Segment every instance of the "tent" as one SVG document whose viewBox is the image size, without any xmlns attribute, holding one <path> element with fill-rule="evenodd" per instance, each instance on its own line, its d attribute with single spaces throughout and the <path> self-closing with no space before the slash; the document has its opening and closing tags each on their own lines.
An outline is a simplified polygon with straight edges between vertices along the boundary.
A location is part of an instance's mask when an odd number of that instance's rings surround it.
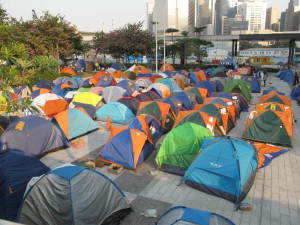
<svg viewBox="0 0 300 225">
<path fill-rule="evenodd" d="M 163 127 L 165 132 L 170 130 L 172 128 L 175 118 L 174 112 L 171 110 L 171 106 L 169 104 L 161 102 L 149 101 L 145 102 L 141 102 L 138 110 L 137 115 L 147 114 L 152 116 L 161 122 L 162 126 Z"/>
<path fill-rule="evenodd" d="M 149 79 L 144 78 L 140 78 L 136 80 L 135 83 L 135 84 L 137 87 L 145 89 L 149 87 L 152 83 Z"/>
<path fill-rule="evenodd" d="M 283 104 L 271 102 L 267 102 L 269 103 L 257 103 L 255 107 L 257 111 L 270 110 L 278 111 L 283 112 L 291 118 L 293 119 L 293 111 L 291 107 Z"/>
<path fill-rule="evenodd" d="M 175 91 L 174 93 L 173 91 L 171 98 L 177 99 L 178 100 L 182 102 L 187 110 L 192 110 L 194 105 L 196 104 L 196 96 L 195 94 L 182 91 Z"/>
<path fill-rule="evenodd" d="M 132 81 L 128 79 L 125 79 L 123 80 L 116 84 L 118 85 L 115 86 L 120 87 L 126 90 L 126 96 L 130 96 L 135 92 L 139 89 L 138 88 L 135 84 L 134 81 Z"/>
<path fill-rule="evenodd" d="M 198 83 L 200 81 L 205 81 L 207 80 L 205 75 L 204 71 L 200 70 L 201 71 L 190 72 L 188 76 L 190 79 L 192 83 Z"/>
<path fill-rule="evenodd" d="M 52 123 L 43 118 L 31 115 L 18 119 L 11 123 L 2 135 L 0 141 L 1 150 L 20 150 L 24 152 L 29 155 L 40 157 L 52 150 L 54 150 L 68 146 L 68 142 L 60 130 Z"/>
<path fill-rule="evenodd" d="M 204 100 L 204 104 L 213 104 L 221 106 L 226 107 L 226 108 L 229 113 L 231 120 L 235 123 L 237 118 L 239 115 L 237 104 L 235 101 L 229 99 L 218 97 L 209 97 Z"/>
<path fill-rule="evenodd" d="M 287 146 L 292 146 L 293 132 L 293 122 L 291 116 L 287 113 L 274 110 L 269 109 L 271 110 L 251 111 L 247 121 L 245 129 L 243 133 L 242 137 L 246 139 L 263 142 L 277 144 Z"/>
<path fill-rule="evenodd" d="M 99 159 L 103 161 L 114 163 L 118 164 L 130 169 L 136 169 L 138 165 L 144 161 L 152 152 L 154 149 L 154 145 L 149 143 L 149 137 L 140 130 L 131 129 L 127 127 L 113 127 L 111 131 L 111 135 L 110 140 L 103 148 L 99 155 Z"/>
<path fill-rule="evenodd" d="M 149 90 L 145 92 L 142 92 L 142 94 L 149 97 L 150 98 L 152 99 L 150 100 L 156 100 L 161 99 L 161 96 L 154 90 Z"/>
<path fill-rule="evenodd" d="M 78 103 L 87 104 L 92 106 L 97 107 L 100 105 L 102 98 L 102 97 L 94 93 L 88 92 L 78 92 L 74 97 L 72 101 L 74 103 Z"/>
<path fill-rule="evenodd" d="M 141 115 L 137 116 L 133 119 L 130 122 L 128 126 L 130 129 L 134 129 L 139 130 L 146 134 L 148 137 L 151 143 L 156 143 L 157 140 L 161 137 L 162 133 L 162 129 L 161 125 L 159 121 L 153 117 L 149 115 Z"/>
<path fill-rule="evenodd" d="M 255 148 L 257 152 L 258 162 L 258 168 L 262 168 L 270 164 L 273 159 L 287 152 L 288 150 L 281 147 L 279 147 L 272 145 L 258 142 L 254 142 L 253 145 Z"/>
<path fill-rule="evenodd" d="M 0 203 L 0 218 L 3 219 L 14 221 L 17 219 L 18 210 L 21 205 L 22 201 L 26 188 L 27 184 L 32 178 L 36 176 L 40 176 L 49 171 L 49 168 L 42 163 L 38 160 L 32 157 L 26 155 L 20 151 L 16 150 L 12 150 L 8 151 L 0 152 Z"/>
<path fill-rule="evenodd" d="M 102 95 L 106 103 L 113 102 L 117 101 L 123 97 L 127 96 L 126 95 L 126 90 L 123 88 L 121 87 L 112 86 L 104 88 Z"/>
<path fill-rule="evenodd" d="M 170 105 L 171 107 L 172 113 L 173 111 L 176 116 L 177 116 L 177 115 L 180 111 L 184 111 L 188 110 L 185 105 L 182 101 L 173 97 L 171 97 L 169 98 L 161 99 L 160 102 L 166 103 Z"/>
<path fill-rule="evenodd" d="M 19 222 L 26 224 L 36 225 L 47 224 L 51 221 L 51 224 L 63 224 L 67 225 L 76 224 L 83 224 L 87 225 L 98 224 L 118 224 L 131 210 L 127 200 L 124 194 L 116 184 L 105 175 L 97 171 L 88 169 L 84 167 L 70 165 L 66 165 L 53 170 L 36 180 L 32 180 L 29 184 L 29 187 L 25 195 L 22 207 L 20 213 L 20 217 Z"/>
<path fill-rule="evenodd" d="M 207 128 L 208 129 L 209 129 L 211 133 L 215 136 L 222 136 L 223 134 L 219 127 L 217 125 L 217 118 L 209 115 L 203 112 L 201 112 L 196 110 L 193 110 L 189 111 L 180 111 L 177 116 L 175 121 L 174 124 L 173 128 L 175 128 L 185 123 L 189 122 L 197 124 Z"/>
<path fill-rule="evenodd" d="M 1 135 L 9 125 L 10 124 L 15 120 L 19 118 L 20 117 L 14 116 L 4 116 L 0 115 L 0 137 Z"/>
<path fill-rule="evenodd" d="M 126 124 L 130 122 L 131 119 L 135 117 L 135 116 L 131 110 L 125 105 L 121 103 L 117 102 L 111 102 L 109 103 L 104 105 L 100 108 L 98 109 L 96 113 L 96 117 L 98 120 L 105 121 L 109 118 L 111 122 L 116 123 Z"/>
<path fill-rule="evenodd" d="M 226 218 L 221 215 L 215 213 L 207 212 L 182 206 L 176 206 L 171 208 L 162 215 L 157 224 L 158 225 L 212 225 L 235 225 L 233 222 Z"/>
<path fill-rule="evenodd" d="M 228 133 L 234 126 L 234 120 L 231 119 L 230 116 L 229 112 L 226 107 L 223 106 L 218 104 L 203 104 L 201 105 L 196 105 L 194 109 L 205 113 L 209 115 L 217 118 L 217 124 L 220 129 L 223 133 L 224 135 Z"/>
<path fill-rule="evenodd" d="M 238 106 L 238 110 L 239 112 L 244 111 L 248 111 L 249 105 L 247 101 L 244 97 L 244 96 L 239 93 L 227 93 L 224 92 L 220 93 L 213 93 L 212 96 L 215 97 L 219 97 L 228 99 L 234 101 Z"/>
<path fill-rule="evenodd" d="M 67 77 L 62 77 L 58 78 L 53 81 L 54 85 L 60 85 L 65 84 L 69 85 L 72 89 L 76 89 L 80 87 L 79 86 L 77 82 L 71 78 Z"/>
<path fill-rule="evenodd" d="M 170 78 L 164 78 L 166 79 L 162 79 L 158 81 L 155 82 L 160 83 L 161 83 L 167 86 L 170 90 L 172 92 L 176 91 L 181 90 L 178 85 L 176 81 L 174 79 Z"/>
<path fill-rule="evenodd" d="M 124 97 L 120 99 L 119 98 L 118 102 L 124 105 L 134 114 L 136 114 L 138 110 L 140 102 L 141 102 L 140 99 L 139 99 L 135 97 Z"/>
<path fill-rule="evenodd" d="M 254 93 L 260 93 L 261 91 L 261 86 L 260 81 L 257 77 L 251 76 L 246 76 L 242 78 L 244 79 L 243 80 L 247 82 L 251 85 L 251 92 Z"/>
<path fill-rule="evenodd" d="M 101 71 L 98 71 L 92 76 L 96 78 L 101 78 L 103 76 L 109 76 L 109 73 L 108 72 L 104 70 L 99 70 Z"/>
<path fill-rule="evenodd" d="M 215 67 L 217 68 L 213 68 L 211 72 L 210 77 L 227 77 L 225 72 L 225 68 L 223 67 Z"/>
<path fill-rule="evenodd" d="M 194 123 L 187 122 L 182 125 L 177 127 L 169 132 L 164 139 L 156 156 L 156 162 L 159 168 L 164 171 L 180 175 L 184 175 L 185 170 L 189 167 L 192 162 L 199 153 L 202 142 L 205 139 L 213 137 L 212 133 L 206 128 Z"/>
<path fill-rule="evenodd" d="M 171 90 L 167 85 L 160 83 L 153 83 L 155 84 L 151 84 L 146 91 L 154 90 L 159 94 L 161 98 L 167 98 L 171 96 Z"/>
<path fill-rule="evenodd" d="M 67 139 L 70 140 L 83 135 L 94 130 L 98 129 L 100 126 L 90 118 L 90 116 L 78 109 L 69 109 L 67 110 L 62 112 L 56 115 L 54 118 L 55 123 L 57 123 L 60 128 L 63 132 Z"/>
<path fill-rule="evenodd" d="M 239 203 L 244 199 L 251 188 L 254 181 L 257 165 L 257 160 L 256 151 L 250 143 L 239 139 L 234 139 L 227 137 L 222 138 L 218 138 L 207 140 L 205 140 L 201 148 L 202 152 L 194 161 L 185 173 L 185 183 L 190 186 L 210 194 L 226 199 L 235 203 Z"/>
<path fill-rule="evenodd" d="M 292 104 L 292 102 L 287 96 L 278 94 L 274 89 L 267 94 L 261 96 L 259 100 L 259 103 L 263 103 L 272 102 L 283 104 L 289 106 L 293 105 Z"/>
<path fill-rule="evenodd" d="M 119 71 L 116 71 L 110 74 L 110 76 L 116 79 L 121 78 L 128 78 L 128 75 L 127 74 L 123 72 L 118 70 Z"/>
<path fill-rule="evenodd" d="M 77 74 L 74 69 L 70 68 L 71 67 L 68 67 L 64 68 L 59 72 L 74 76 L 77 75 Z"/>
<path fill-rule="evenodd" d="M 53 86 L 53 82 L 49 80 L 38 80 L 33 86 L 33 90 L 35 90 L 37 88 L 43 88 L 51 90 Z"/>
<path fill-rule="evenodd" d="M 138 74 L 150 74 L 150 72 L 145 66 L 139 65 L 134 65 L 134 67 L 132 71 L 133 73 Z"/>
<path fill-rule="evenodd" d="M 294 72 L 290 69 L 283 69 L 285 70 L 281 70 L 276 76 L 280 78 L 282 80 L 290 84 L 293 84 L 294 82 L 295 77 Z"/>
<path fill-rule="evenodd" d="M 113 77 L 109 76 L 101 76 L 99 79 L 99 80 L 96 86 L 99 87 L 105 87 L 114 86 L 116 83 Z"/>
<path fill-rule="evenodd" d="M 198 82 L 193 86 L 199 88 L 203 88 L 207 89 L 208 93 L 208 95 L 211 95 L 214 90 L 212 83 L 208 81 L 202 81 Z"/>
<path fill-rule="evenodd" d="M 39 88 L 37 89 L 31 93 L 30 97 L 33 99 L 43 94 L 51 93 L 51 90 L 43 88 Z"/>
<path fill-rule="evenodd" d="M 208 90 L 204 88 L 190 87 L 186 88 L 185 89 L 186 93 L 187 92 L 196 94 L 197 103 L 200 104 L 204 103 L 203 102 L 203 99 L 207 97 L 208 95 Z"/>
<path fill-rule="evenodd" d="M 175 71 L 175 67 L 174 69 L 173 65 L 169 64 L 164 64 L 166 65 L 162 65 L 160 69 L 160 71 L 164 72 L 165 71 Z"/>
<path fill-rule="evenodd" d="M 233 79 L 233 80 L 226 81 L 225 84 L 224 88 L 224 92 L 231 93 L 239 93 L 243 95 L 248 102 L 250 102 L 251 98 L 251 89 L 250 85 L 246 82 L 242 80 L 237 79 Z"/>
</svg>

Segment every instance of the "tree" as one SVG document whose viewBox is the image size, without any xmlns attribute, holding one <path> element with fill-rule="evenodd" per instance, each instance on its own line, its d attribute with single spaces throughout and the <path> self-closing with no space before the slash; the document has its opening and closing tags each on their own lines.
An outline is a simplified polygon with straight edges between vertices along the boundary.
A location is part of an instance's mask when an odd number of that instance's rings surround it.
<svg viewBox="0 0 300 225">
<path fill-rule="evenodd" d="M 188 31 L 182 31 L 181 34 L 182 36 L 187 37 L 189 33 Z"/>
<path fill-rule="evenodd" d="M 27 21 L 19 20 L 21 21 L 13 20 L 10 24 L 10 29 L 15 31 L 11 33 L 12 39 L 17 42 L 23 43 L 26 47 L 31 55 L 42 55 L 46 56 L 50 55 L 58 59 L 67 57 L 75 53 L 78 53 L 82 47 L 81 45 L 82 39 L 81 35 L 77 31 L 76 27 L 71 25 L 69 22 L 65 21 L 63 16 L 59 15 L 52 15 L 47 12 L 40 16 L 38 16 L 33 10 L 32 20 Z"/>
<path fill-rule="evenodd" d="M 0 4 L 0 23 L 4 23 L 8 20 L 8 16 L 7 11 L 3 8 L 2 7 Z"/>
<path fill-rule="evenodd" d="M 202 32 L 206 29 L 206 26 L 201 26 L 203 27 L 194 27 L 194 33 L 197 35 L 195 36 L 199 36 L 201 33 Z"/>
<path fill-rule="evenodd" d="M 179 30 L 175 28 L 168 28 L 166 31 L 166 33 L 171 33 L 172 39 L 172 43 L 174 43 L 174 33 L 180 32 L 179 31 Z"/>
<path fill-rule="evenodd" d="M 153 35 L 147 31 L 144 31 L 142 28 L 143 22 L 137 22 L 139 23 L 129 24 L 125 25 L 124 27 L 113 31 L 105 35 L 104 50 L 116 58 L 120 58 L 123 56 L 132 56 L 145 55 L 152 54 L 152 49 L 154 41 Z"/>
</svg>

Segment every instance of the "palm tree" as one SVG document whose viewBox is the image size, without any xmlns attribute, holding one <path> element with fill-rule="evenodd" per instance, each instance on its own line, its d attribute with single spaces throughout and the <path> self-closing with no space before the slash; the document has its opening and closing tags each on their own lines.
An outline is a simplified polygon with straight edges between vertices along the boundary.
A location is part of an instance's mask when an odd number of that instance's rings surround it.
<svg viewBox="0 0 300 225">
<path fill-rule="evenodd" d="M 175 28 L 168 28 L 166 31 L 166 33 L 171 33 L 172 37 L 172 44 L 174 41 L 174 33 L 180 32 L 179 31 L 179 30 Z"/>
<path fill-rule="evenodd" d="M 189 33 L 188 31 L 182 31 L 181 34 L 182 36 L 187 37 Z"/>
<path fill-rule="evenodd" d="M 194 27 L 194 31 L 196 34 L 196 36 L 199 36 L 201 32 L 203 32 L 206 28 L 206 26 L 201 26 L 203 27 Z"/>
</svg>

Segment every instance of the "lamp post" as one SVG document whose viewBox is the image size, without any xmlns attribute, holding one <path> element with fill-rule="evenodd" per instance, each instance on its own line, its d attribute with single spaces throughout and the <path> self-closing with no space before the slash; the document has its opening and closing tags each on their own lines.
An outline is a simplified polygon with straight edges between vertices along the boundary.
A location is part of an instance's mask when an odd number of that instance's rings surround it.
<svg viewBox="0 0 300 225">
<path fill-rule="evenodd" d="M 163 58 L 164 62 L 163 61 L 164 64 L 164 70 L 165 72 L 166 58 L 166 30 L 164 26 L 164 60 Z"/>
<path fill-rule="evenodd" d="M 158 73 L 158 33 L 157 26 L 158 22 L 156 21 L 152 21 L 152 24 L 155 24 L 155 45 L 156 43 L 155 52 L 155 66 L 156 70 L 155 68 L 156 73 Z"/>
</svg>

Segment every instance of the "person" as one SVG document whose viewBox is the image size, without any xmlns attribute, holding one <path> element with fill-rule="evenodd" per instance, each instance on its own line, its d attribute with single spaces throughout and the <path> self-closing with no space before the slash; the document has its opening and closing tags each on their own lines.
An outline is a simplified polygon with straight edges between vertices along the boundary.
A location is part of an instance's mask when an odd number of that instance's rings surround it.
<svg viewBox="0 0 300 225">
<path fill-rule="evenodd" d="M 259 70 L 259 76 L 261 80 L 263 83 L 263 87 L 265 87 L 266 86 L 267 76 L 266 72 L 265 72 L 261 70 L 260 72 Z"/>
</svg>

